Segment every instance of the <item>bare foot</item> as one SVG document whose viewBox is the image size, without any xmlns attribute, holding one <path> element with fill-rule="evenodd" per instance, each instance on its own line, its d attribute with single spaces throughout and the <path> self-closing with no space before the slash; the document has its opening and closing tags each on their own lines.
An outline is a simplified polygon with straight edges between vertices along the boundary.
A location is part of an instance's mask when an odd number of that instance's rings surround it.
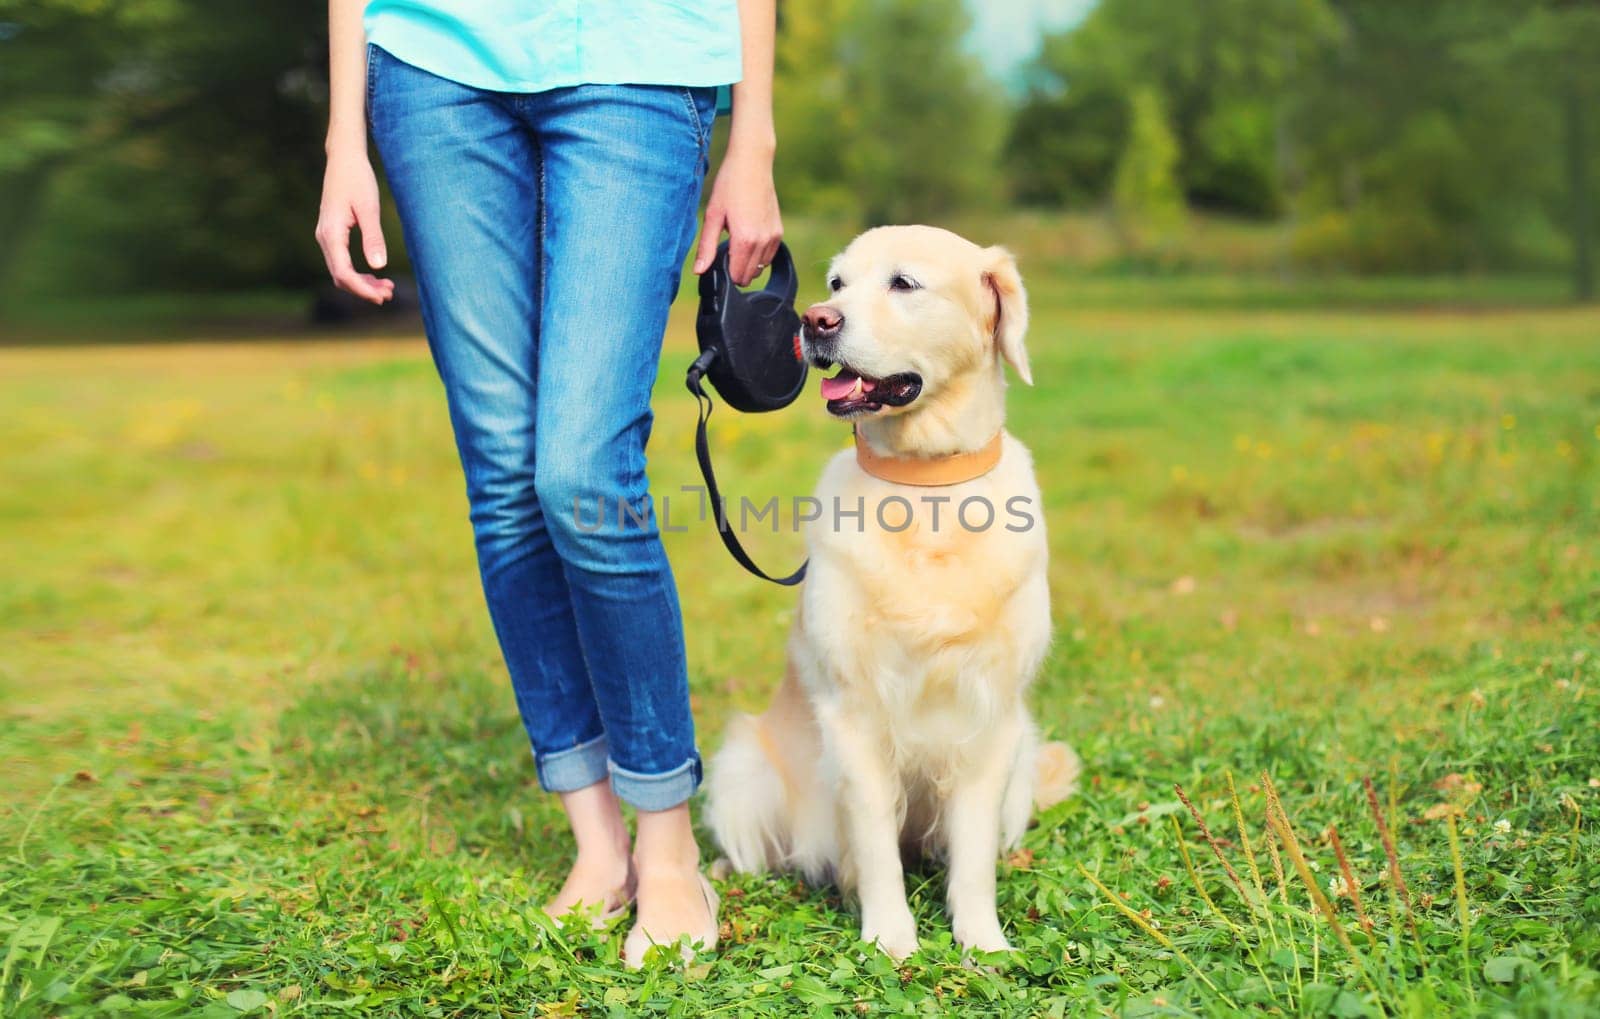
<svg viewBox="0 0 1600 1019">
<path fill-rule="evenodd" d="M 578 908 L 603 920 L 609 920 L 622 911 L 633 900 L 636 883 L 627 829 L 609 781 L 603 781 L 575 791 L 561 794 L 562 803 L 572 828 L 578 850 L 577 857 L 560 890 L 543 908 L 550 915 L 560 920 Z"/>
<path fill-rule="evenodd" d="M 596 914 L 597 918 L 611 919 L 634 900 L 637 881 L 627 849 L 624 845 L 619 853 L 580 852 L 559 891 L 542 907 L 552 917 L 560 919 L 576 911 Z"/>
<path fill-rule="evenodd" d="M 686 935 L 690 945 L 706 949 L 715 947 L 718 930 L 715 893 L 696 867 L 684 868 L 641 865 L 638 869 L 638 900 L 637 921 L 626 940 L 623 953 L 625 963 L 633 968 L 640 966 L 652 945 L 673 945 Z M 692 957 L 692 950 L 684 952 L 685 958 Z"/>
<path fill-rule="evenodd" d="M 623 962 L 631 968 L 639 968 L 652 945 L 673 945 L 686 935 L 689 943 L 708 950 L 715 947 L 718 931 L 716 894 L 699 870 L 700 859 L 686 803 L 664 811 L 638 811 L 634 857 L 638 883 L 637 923 L 627 936 L 623 949 Z M 692 949 L 684 949 L 684 958 L 692 957 Z"/>
</svg>

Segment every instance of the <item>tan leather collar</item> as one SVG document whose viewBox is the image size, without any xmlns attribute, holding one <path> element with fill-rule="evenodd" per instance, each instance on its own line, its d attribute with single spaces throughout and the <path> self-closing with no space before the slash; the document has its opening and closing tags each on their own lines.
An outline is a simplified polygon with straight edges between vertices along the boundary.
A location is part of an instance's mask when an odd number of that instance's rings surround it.
<svg viewBox="0 0 1600 1019">
<path fill-rule="evenodd" d="M 927 458 L 885 456 L 873 450 L 857 429 L 855 433 L 856 461 L 867 474 L 892 483 L 923 487 L 938 487 L 954 485 L 974 480 L 987 474 L 1000 462 L 1004 431 L 998 432 L 981 448 L 971 451 Z"/>
</svg>

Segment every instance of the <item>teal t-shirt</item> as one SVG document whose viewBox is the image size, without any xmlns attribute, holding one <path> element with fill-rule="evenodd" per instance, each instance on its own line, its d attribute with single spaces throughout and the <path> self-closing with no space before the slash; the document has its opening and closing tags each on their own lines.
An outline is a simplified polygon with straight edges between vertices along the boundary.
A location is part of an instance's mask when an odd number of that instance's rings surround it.
<svg viewBox="0 0 1600 1019">
<path fill-rule="evenodd" d="M 497 91 L 534 92 L 580 84 L 643 84 L 716 87 L 739 81 L 742 71 L 737 0 L 370 0 L 364 14 L 367 39 L 407 63 L 463 84 Z"/>
</svg>

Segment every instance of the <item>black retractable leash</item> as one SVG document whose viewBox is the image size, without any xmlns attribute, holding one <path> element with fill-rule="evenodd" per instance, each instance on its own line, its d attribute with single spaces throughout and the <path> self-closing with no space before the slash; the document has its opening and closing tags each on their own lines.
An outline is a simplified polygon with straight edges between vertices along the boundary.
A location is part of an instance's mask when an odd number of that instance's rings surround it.
<svg viewBox="0 0 1600 1019">
<path fill-rule="evenodd" d="M 687 370 L 686 386 L 700 404 L 695 450 L 720 536 L 731 556 L 754 576 L 788 587 L 803 581 L 807 563 L 785 577 L 774 577 L 760 569 L 745 551 L 728 522 L 711 461 L 706 427 L 714 404 L 701 383 L 707 379 L 730 406 L 744 412 L 763 412 L 780 409 L 792 403 L 803 389 L 808 369 L 798 350 L 800 321 L 794 306 L 798 283 L 793 260 L 786 246 L 780 244 L 764 289 L 742 292 L 730 277 L 728 242 L 720 244 L 713 265 L 699 279 L 700 302 L 696 325 L 700 354 Z"/>
</svg>

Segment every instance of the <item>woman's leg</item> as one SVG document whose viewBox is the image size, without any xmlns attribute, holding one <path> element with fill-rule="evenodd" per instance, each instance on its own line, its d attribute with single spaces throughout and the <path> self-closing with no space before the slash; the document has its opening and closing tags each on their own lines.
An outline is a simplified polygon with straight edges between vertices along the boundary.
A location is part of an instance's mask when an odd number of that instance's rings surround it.
<svg viewBox="0 0 1600 1019">
<path fill-rule="evenodd" d="M 640 925 L 658 941 L 672 941 L 682 932 L 710 940 L 687 801 L 699 783 L 701 769 L 690 712 L 681 618 L 673 578 L 661 544 L 647 489 L 645 449 L 652 421 L 650 403 L 667 316 L 693 236 L 714 108 L 712 91 L 638 86 L 583 86 L 526 97 L 522 102 L 543 149 L 545 218 L 537 438 L 539 471 L 536 483 L 550 533 L 565 567 L 579 638 L 608 738 L 612 783 L 617 795 L 640 810 L 635 861 L 639 877 Z"/>
<path fill-rule="evenodd" d="M 579 642 L 568 584 L 535 492 L 536 373 L 539 339 L 540 152 L 506 96 L 470 88 L 417 69 L 374 47 L 369 50 L 370 117 L 418 280 L 426 331 L 444 387 L 465 476 L 483 587 L 544 788 L 561 794 L 578 839 L 578 864 L 553 906 L 600 902 L 630 881 L 626 833 L 608 785 L 606 740 Z"/>
</svg>

